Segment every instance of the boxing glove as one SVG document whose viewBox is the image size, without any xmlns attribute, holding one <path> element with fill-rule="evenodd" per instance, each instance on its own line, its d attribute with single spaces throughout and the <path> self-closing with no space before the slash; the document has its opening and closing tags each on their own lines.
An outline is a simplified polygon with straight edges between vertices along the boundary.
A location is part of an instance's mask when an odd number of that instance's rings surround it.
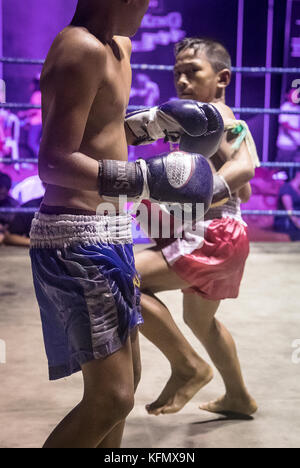
<svg viewBox="0 0 300 468">
<path fill-rule="evenodd" d="M 180 139 L 180 150 L 183 151 L 200 154 L 207 158 L 211 158 L 218 150 L 221 144 L 224 133 L 224 122 L 222 117 L 216 107 L 211 104 L 203 104 L 199 103 L 204 110 L 208 120 L 208 126 L 207 130 L 203 135 L 199 137 L 195 137 L 191 138 L 190 134 L 183 133 Z"/>
<path fill-rule="evenodd" d="M 126 124 L 130 129 L 136 138 L 134 145 L 143 145 L 150 144 L 158 140 L 163 138 L 167 141 L 178 143 L 183 135 L 187 135 L 190 137 L 199 137 L 217 132 L 219 132 L 221 127 L 223 133 L 224 125 L 223 120 L 217 109 L 210 105 L 191 100 L 181 100 L 177 99 L 168 102 L 160 106 L 135 112 L 127 116 L 125 120 Z"/>
<path fill-rule="evenodd" d="M 207 212 L 211 204 L 213 192 L 213 175 L 209 163 L 202 155 L 184 153 L 179 151 L 153 158 L 147 161 L 141 160 L 134 162 L 127 162 L 107 160 L 103 160 L 99 162 L 99 193 L 101 197 L 110 202 L 118 203 L 120 195 L 126 195 L 129 201 L 137 202 L 146 199 L 156 202 L 160 202 L 170 204 L 193 204 L 194 208 L 198 203 L 204 205 L 204 211 Z M 193 217 L 195 217 L 196 210 L 193 208 Z"/>
</svg>

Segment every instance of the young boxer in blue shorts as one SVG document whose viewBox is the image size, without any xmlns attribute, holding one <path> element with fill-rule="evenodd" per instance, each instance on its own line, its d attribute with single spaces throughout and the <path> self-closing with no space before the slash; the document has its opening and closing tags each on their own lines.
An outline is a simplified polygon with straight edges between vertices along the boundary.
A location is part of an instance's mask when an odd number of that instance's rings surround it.
<svg viewBox="0 0 300 468">
<path fill-rule="evenodd" d="M 178 100 L 140 114 L 139 125 L 129 117 L 126 127 L 124 121 L 130 93 L 131 79 L 130 55 L 132 46 L 129 37 L 135 34 L 148 7 L 149 0 L 79 0 L 73 21 L 55 39 L 47 57 L 41 76 L 43 132 L 39 158 L 39 174 L 47 188 L 43 203 L 32 224 L 30 250 L 34 283 L 41 314 L 44 338 L 51 380 L 62 378 L 79 371 L 83 372 L 84 392 L 82 400 L 55 429 L 45 443 L 45 448 L 116 448 L 120 446 L 126 418 L 133 406 L 135 392 L 140 376 L 140 359 L 137 327 L 142 323 L 139 305 L 139 282 L 134 263 L 131 232 L 131 217 L 119 208 L 119 195 L 127 196 L 130 201 L 147 197 L 164 202 L 189 202 L 194 199 L 208 207 L 211 201 L 212 173 L 208 163 L 202 156 L 180 153 L 155 158 L 147 164 L 143 161 L 128 163 L 128 144 L 150 143 L 160 138 L 178 139 L 186 132 L 194 137 L 208 136 L 211 146 L 218 147 L 223 130 L 223 121 L 218 111 L 212 106 Z"/>
</svg>

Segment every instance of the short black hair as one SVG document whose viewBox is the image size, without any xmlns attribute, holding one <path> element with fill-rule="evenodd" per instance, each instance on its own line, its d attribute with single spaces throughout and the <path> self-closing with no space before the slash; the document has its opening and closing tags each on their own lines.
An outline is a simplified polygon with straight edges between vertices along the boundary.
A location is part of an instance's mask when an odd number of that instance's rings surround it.
<svg viewBox="0 0 300 468">
<path fill-rule="evenodd" d="M 7 174 L 3 173 L 0 172 L 0 187 L 4 187 L 8 190 L 6 191 L 10 191 L 10 190 L 12 186 L 12 181 L 10 177 Z"/>
<path fill-rule="evenodd" d="M 179 42 L 175 46 L 175 54 L 176 58 L 182 51 L 192 48 L 196 53 L 197 51 L 204 52 L 213 69 L 217 73 L 225 69 L 231 70 L 232 66 L 232 62 L 231 57 L 228 51 L 224 45 L 220 42 L 216 40 L 211 38 L 201 37 L 194 37 L 190 38 L 186 38 Z"/>
</svg>

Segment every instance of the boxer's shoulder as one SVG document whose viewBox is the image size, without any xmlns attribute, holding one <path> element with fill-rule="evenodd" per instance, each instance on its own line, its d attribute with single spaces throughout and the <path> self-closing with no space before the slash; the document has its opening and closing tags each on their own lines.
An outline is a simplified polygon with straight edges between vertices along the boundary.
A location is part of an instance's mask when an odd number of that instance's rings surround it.
<svg viewBox="0 0 300 468">
<path fill-rule="evenodd" d="M 233 151 L 231 146 L 232 144 L 232 140 L 237 137 L 230 132 L 225 130 L 221 144 L 218 151 L 214 157 L 212 158 L 212 162 L 216 170 L 220 170 L 221 167 L 227 162 L 231 160 L 233 155 Z M 213 104 L 219 111 L 222 116 L 226 129 L 226 122 L 230 121 L 231 122 L 237 119 L 236 118 L 231 108 L 224 103 L 223 102 L 213 103 Z"/>
<path fill-rule="evenodd" d="M 231 108 L 224 103 L 222 102 L 215 102 L 217 103 L 212 103 L 214 107 L 218 108 L 217 109 L 220 113 L 224 121 L 229 120 L 227 119 L 235 120 L 235 116 Z"/>
<path fill-rule="evenodd" d="M 86 30 L 78 27 L 72 28 L 65 28 L 55 39 L 51 47 L 47 58 L 46 63 L 53 62 L 56 70 L 72 68 L 74 70 L 78 70 L 83 67 L 88 63 L 93 63 L 97 66 L 99 66 L 99 59 L 102 65 L 106 57 L 106 49 L 104 44 Z"/>
</svg>

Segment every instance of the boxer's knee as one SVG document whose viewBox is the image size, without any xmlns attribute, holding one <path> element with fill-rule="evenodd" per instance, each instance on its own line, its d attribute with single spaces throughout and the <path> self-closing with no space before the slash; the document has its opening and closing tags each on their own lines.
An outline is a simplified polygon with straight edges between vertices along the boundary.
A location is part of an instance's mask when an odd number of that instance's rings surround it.
<svg viewBox="0 0 300 468">
<path fill-rule="evenodd" d="M 132 385 L 128 386 L 123 385 L 118 387 L 111 387 L 109 394 L 105 395 L 100 390 L 92 395 L 85 395 L 83 401 L 84 408 L 89 408 L 94 420 L 95 424 L 99 423 L 100 427 L 104 422 L 109 425 L 114 425 L 126 419 L 134 407 L 134 394 Z"/>
<path fill-rule="evenodd" d="M 196 333 L 198 337 L 201 336 L 205 337 L 213 328 L 217 326 L 217 322 L 215 318 L 215 314 L 218 309 L 219 302 L 206 301 L 200 297 L 193 295 L 185 295 L 184 299 L 184 303 L 183 318 L 185 323 L 192 331 Z"/>
</svg>

